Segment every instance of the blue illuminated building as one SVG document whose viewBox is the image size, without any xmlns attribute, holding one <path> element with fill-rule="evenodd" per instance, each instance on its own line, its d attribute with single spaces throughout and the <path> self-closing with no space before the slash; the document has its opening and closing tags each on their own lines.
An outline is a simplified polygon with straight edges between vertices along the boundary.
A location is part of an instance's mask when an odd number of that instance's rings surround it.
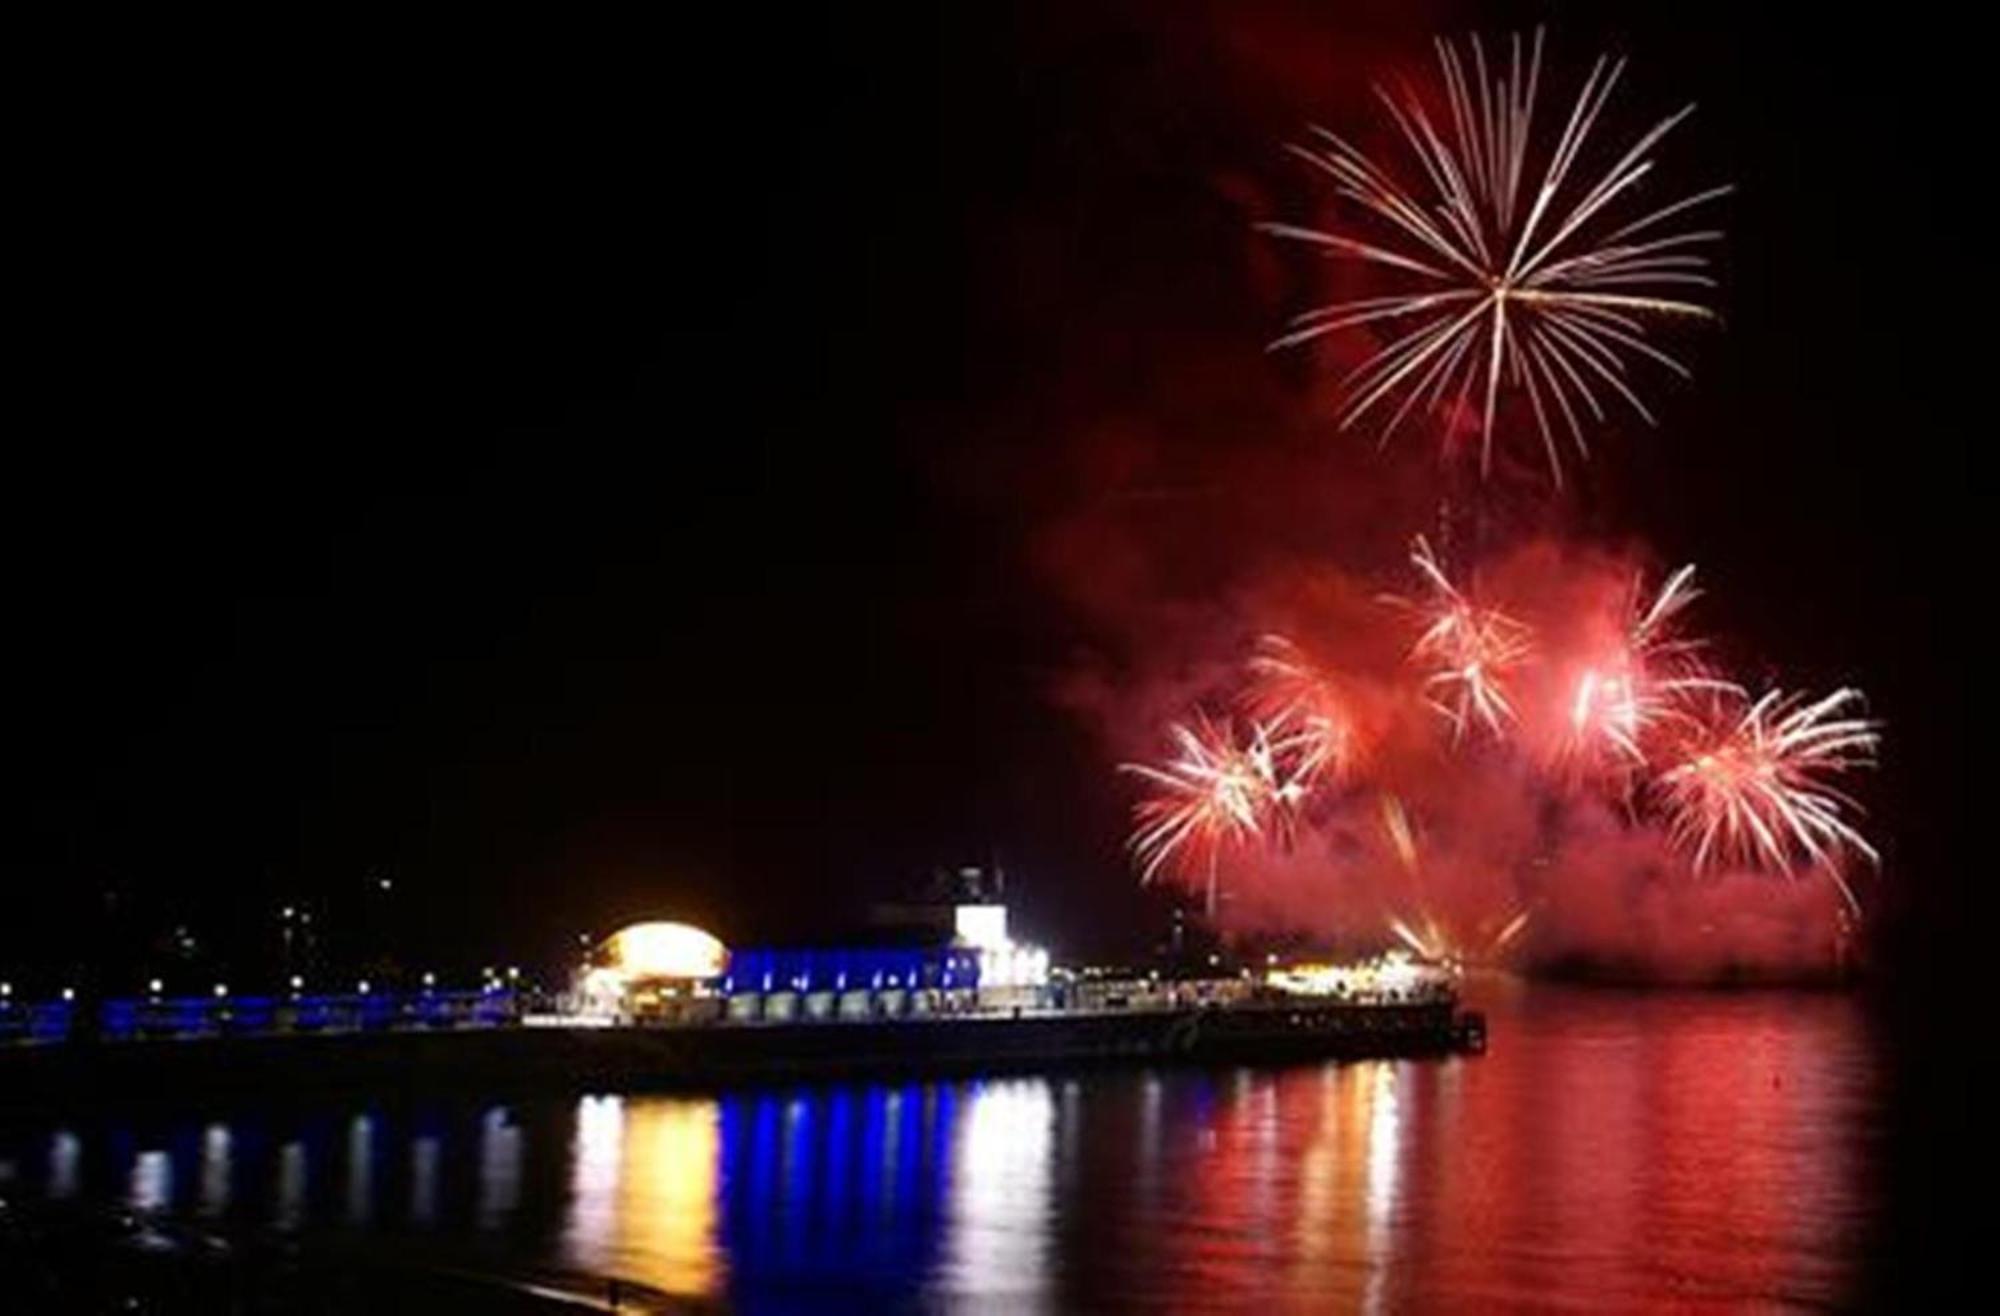
<svg viewBox="0 0 2000 1316">
<path fill-rule="evenodd" d="M 852 948 L 757 948 L 732 951 L 719 989 L 726 995 L 790 992 L 802 993 L 923 989 L 951 990 L 977 988 L 979 981 L 979 958 L 975 951 L 947 945 L 931 946 Z"/>
</svg>

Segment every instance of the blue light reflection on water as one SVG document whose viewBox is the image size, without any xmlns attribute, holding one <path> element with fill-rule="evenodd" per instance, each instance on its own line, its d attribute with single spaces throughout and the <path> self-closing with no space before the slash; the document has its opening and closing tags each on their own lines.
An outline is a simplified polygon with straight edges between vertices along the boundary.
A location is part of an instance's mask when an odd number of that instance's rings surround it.
<svg viewBox="0 0 2000 1316">
<path fill-rule="evenodd" d="M 186 1120 L 95 1118 L 0 1128 L 0 1190 L 175 1216 L 215 1229 L 357 1234 L 449 1263 L 521 1273 L 614 1276 L 680 1296 L 720 1298 L 739 1310 L 885 1310 L 969 1301 L 1007 1312 L 1166 1304 L 1204 1293 L 1244 1304 L 1378 1310 L 1441 1303 L 1645 1306 L 1648 1300 L 1839 1304 L 1869 1223 L 1861 1160 L 1874 1110 L 1873 1057 L 1853 1001 L 1775 996 L 1544 1004 L 1498 1023 L 1495 1051 L 1482 1059 L 1206 1071 L 1170 1070 L 741 1091 L 712 1096 L 603 1094 L 522 1102 L 204 1111 Z"/>
</svg>

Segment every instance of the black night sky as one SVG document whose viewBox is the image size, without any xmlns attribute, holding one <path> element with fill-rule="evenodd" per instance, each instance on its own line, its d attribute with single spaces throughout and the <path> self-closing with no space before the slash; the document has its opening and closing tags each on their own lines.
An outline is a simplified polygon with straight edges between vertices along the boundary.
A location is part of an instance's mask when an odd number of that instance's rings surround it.
<svg viewBox="0 0 2000 1316">
<path fill-rule="evenodd" d="M 272 908 L 294 900 L 341 916 L 379 876 L 396 881 L 411 952 L 445 965 L 554 961 L 578 932 L 648 912 L 690 916 L 730 938 L 801 936 L 937 864 L 1002 860 L 1030 928 L 1075 949 L 1130 945 L 1147 923 L 1120 852 L 1125 804 L 1100 744 L 1050 693 L 1093 636 L 1037 564 L 1038 531 L 1077 497 L 1076 435 L 1135 411 L 1176 432 L 1160 383 L 1192 361 L 1282 373 L 1259 351 L 1273 321 L 1248 226 L 1299 185 L 1276 144 L 1335 102 L 1314 89 L 1455 23 L 1497 30 L 1550 15 L 1302 5 L 976 7 L 686 19 L 642 31 L 451 28 L 379 32 L 137 30 L 50 41 L 51 88 L 23 130 L 15 452 L 7 518 L 18 818 L 0 954 L 53 975 L 88 963 L 86 928 L 195 928 L 223 963 L 251 963 Z M 1934 26 L 1808 26 L 1719 6 L 1617 14 L 1553 7 L 1560 38 L 1634 53 L 1638 106 L 1702 102 L 1680 163 L 1732 182 L 1724 330 L 1701 345 L 1696 385 L 1671 392 L 1661 433 L 1636 431 L 1594 470 L 1593 517 L 1715 566 L 1715 624 L 1811 684 L 1863 683 L 1894 736 L 1871 802 L 1892 859 L 1881 923 L 1892 982 L 1915 984 L 1966 916 L 1962 581 L 1972 560 L 1966 440 L 1979 391 L 1961 318 L 1965 114 Z M 1189 416 L 1163 454 L 1219 441 L 1214 417 Z"/>
</svg>

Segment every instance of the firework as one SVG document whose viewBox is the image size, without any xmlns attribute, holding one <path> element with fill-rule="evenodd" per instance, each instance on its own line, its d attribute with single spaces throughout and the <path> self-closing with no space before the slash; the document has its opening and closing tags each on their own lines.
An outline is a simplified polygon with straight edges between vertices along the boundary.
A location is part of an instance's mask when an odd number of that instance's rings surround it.
<svg viewBox="0 0 2000 1316">
<path fill-rule="evenodd" d="M 1567 712 L 1568 751 L 1578 758 L 1630 769 L 1646 765 L 1645 740 L 1667 720 L 1683 716 L 1682 701 L 1694 691 L 1734 692 L 1737 687 L 1709 676 L 1697 661 L 1702 642 L 1676 636 L 1672 624 L 1677 615 L 1701 595 L 1692 584 L 1695 568 L 1689 564 L 1671 575 L 1650 602 L 1641 606 L 1636 581 L 1631 618 L 1616 650 L 1583 669 L 1573 684 Z"/>
<path fill-rule="evenodd" d="M 1387 930 L 1417 955 L 1439 963 L 1491 963 L 1526 927 L 1533 911 L 1526 907 L 1508 907 L 1505 917 L 1492 916 L 1463 931 L 1456 920 L 1440 915 L 1426 894 L 1415 831 L 1401 798 L 1386 791 L 1379 798 L 1382 827 L 1408 878 L 1407 902 L 1415 911 L 1407 916 L 1391 912 L 1384 914 Z"/>
<path fill-rule="evenodd" d="M 1250 683 L 1245 697 L 1253 714 L 1274 731 L 1280 750 L 1291 758 L 1294 778 L 1309 786 L 1323 777 L 1341 779 L 1353 768 L 1354 739 L 1352 717 L 1333 677 L 1318 667 L 1291 640 L 1276 634 L 1263 636 L 1248 664 Z"/>
<path fill-rule="evenodd" d="M 1674 618 L 1702 594 L 1692 583 L 1696 568 L 1691 564 L 1681 567 L 1668 578 L 1649 605 L 1639 611 L 1630 629 L 1630 647 L 1635 655 L 1652 659 L 1685 658 L 1701 647 L 1699 641 L 1672 638 L 1668 630 Z"/>
<path fill-rule="evenodd" d="M 1711 717 L 1696 735 L 1681 762 L 1661 774 L 1657 784 L 1674 839 L 1688 851 L 1697 872 L 1714 862 L 1731 862 L 1792 872 L 1802 866 L 1816 866 L 1831 875 L 1852 907 L 1855 902 L 1838 870 L 1849 851 L 1877 862 L 1878 854 L 1846 818 L 1859 807 L 1828 780 L 1851 769 L 1873 766 L 1879 723 L 1852 714 L 1862 701 L 1858 690 L 1842 689 L 1814 702 L 1773 690 L 1733 712 L 1729 700 L 1717 700 Z"/>
<path fill-rule="evenodd" d="M 1205 868 L 1209 911 L 1213 912 L 1217 896 L 1218 864 L 1223 851 L 1265 841 L 1274 827 L 1284 827 L 1308 788 L 1282 739 L 1274 738 L 1268 725 L 1254 723 L 1248 744 L 1238 744 L 1231 728 L 1198 714 L 1189 724 L 1176 723 L 1168 729 L 1175 753 L 1162 765 L 1124 764 L 1121 769 L 1141 777 L 1157 789 L 1134 807 L 1135 829 L 1128 843 L 1142 865 L 1142 881 L 1151 882 L 1166 866 Z"/>
<path fill-rule="evenodd" d="M 1413 876 L 1418 873 L 1418 860 L 1414 834 L 1406 811 L 1399 797 L 1392 793 L 1384 792 L 1379 799 L 1384 829 L 1404 869 Z"/>
<path fill-rule="evenodd" d="M 1516 716 L 1507 691 L 1507 676 L 1530 655 L 1530 628 L 1497 609 L 1475 605 L 1447 576 L 1425 538 L 1417 537 L 1409 558 L 1429 588 L 1429 597 L 1421 603 L 1394 597 L 1389 600 L 1416 613 L 1424 627 L 1409 653 L 1409 661 L 1426 671 L 1423 687 L 1431 704 L 1452 723 L 1454 740 L 1474 721 L 1499 738 Z"/>
<path fill-rule="evenodd" d="M 1487 965 L 1493 964 L 1529 924 L 1534 910 L 1525 907 L 1514 910 L 1504 920 L 1488 919 L 1469 936 L 1461 938 L 1435 917 L 1427 914 L 1414 924 L 1399 917 L 1390 917 L 1386 924 L 1393 935 L 1418 956 L 1437 963 Z"/>
<path fill-rule="evenodd" d="M 1721 238 L 1720 230 L 1682 228 L 1677 217 L 1730 191 L 1722 186 L 1678 197 L 1620 223 L 1621 211 L 1654 168 L 1653 148 L 1694 110 L 1691 105 L 1655 124 L 1586 187 L 1577 169 L 1626 63 L 1599 57 L 1552 147 L 1539 146 L 1533 136 L 1544 40 L 1537 30 L 1526 63 L 1518 34 L 1504 72 L 1473 36 L 1469 63 L 1447 40 L 1437 42 L 1449 123 L 1441 127 L 1413 90 L 1398 98 L 1376 89 L 1421 169 L 1424 185 L 1411 191 L 1345 139 L 1316 128 L 1313 143 L 1289 149 L 1334 180 L 1336 193 L 1360 205 L 1383 231 L 1378 241 L 1284 223 L 1262 224 L 1265 231 L 1392 271 L 1411 282 L 1404 291 L 1330 303 L 1298 315 L 1273 349 L 1368 325 L 1387 326 L 1392 337 L 1345 377 L 1342 430 L 1401 396 L 1381 429 L 1384 445 L 1417 403 L 1463 415 L 1479 393 L 1482 473 L 1490 467 L 1497 404 L 1503 391 L 1527 397 L 1554 481 L 1562 479 L 1556 412 L 1581 456 L 1588 456 L 1580 410 L 1602 423 L 1612 393 L 1652 424 L 1654 417 L 1635 390 L 1631 368 L 1641 358 L 1684 377 L 1688 368 L 1647 338 L 1662 319 L 1709 319 L 1714 312 L 1690 297 L 1714 285 L 1702 247 Z"/>
</svg>

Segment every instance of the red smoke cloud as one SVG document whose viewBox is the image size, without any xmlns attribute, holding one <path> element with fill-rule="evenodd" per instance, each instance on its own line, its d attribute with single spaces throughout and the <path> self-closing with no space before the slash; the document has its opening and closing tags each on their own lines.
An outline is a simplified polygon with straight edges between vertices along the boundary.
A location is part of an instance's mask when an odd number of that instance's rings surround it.
<svg viewBox="0 0 2000 1316">
<path fill-rule="evenodd" d="M 1621 648 L 1642 578 L 1655 587 L 1664 573 L 1638 549 L 1613 550 L 1538 534 L 1490 553 L 1464 587 L 1480 601 L 1502 608 L 1532 633 L 1532 657 L 1508 675 L 1507 696 L 1516 714 L 1500 735 L 1474 724 L 1458 729 L 1428 697 L 1408 655 L 1421 623 L 1387 596 L 1411 589 L 1411 573 L 1371 562 L 1380 533 L 1357 527 L 1348 552 L 1337 534 L 1314 556 L 1267 555 L 1209 600 L 1166 597 L 1138 538 L 1113 534 L 1115 519 L 1092 528 L 1109 539 L 1072 559 L 1063 550 L 1089 544 L 1072 523 L 1043 541 L 1051 564 L 1117 635 L 1117 647 L 1077 666 L 1060 693 L 1101 731 L 1109 760 L 1155 758 L 1164 726 L 1196 708 L 1246 718 L 1246 662 L 1259 635 L 1282 632 L 1317 669 L 1335 675 L 1340 705 L 1349 716 L 1344 780 L 1323 782 L 1304 805 L 1290 842 L 1223 853 L 1223 927 L 1234 932 L 1303 932 L 1351 946 L 1379 945 L 1394 935 L 1432 949 L 1544 968 L 1577 967 L 1648 976 L 1795 975 L 1834 968 L 1845 937 L 1838 894 L 1822 877 L 1740 872 L 1698 874 L 1668 840 L 1635 762 L 1577 742 L 1573 710 L 1579 679 Z"/>
</svg>

